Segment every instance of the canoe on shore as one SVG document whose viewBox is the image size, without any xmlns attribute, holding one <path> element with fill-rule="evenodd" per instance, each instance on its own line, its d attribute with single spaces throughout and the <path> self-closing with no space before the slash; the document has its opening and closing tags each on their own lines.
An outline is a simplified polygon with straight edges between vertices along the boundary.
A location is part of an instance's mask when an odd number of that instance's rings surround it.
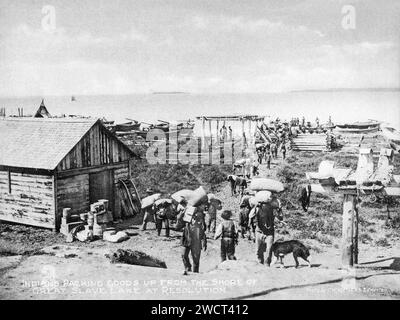
<svg viewBox="0 0 400 320">
<path fill-rule="evenodd" d="M 365 129 L 346 128 L 341 128 L 337 127 L 336 130 L 337 132 L 342 133 L 354 133 L 359 134 L 370 133 L 374 133 L 379 131 L 380 130 L 379 126 L 375 126 L 377 127 L 363 128 Z"/>
<path fill-rule="evenodd" d="M 380 124 L 382 124 L 378 121 L 373 120 L 364 122 L 358 122 L 341 124 L 337 124 L 336 127 L 339 129 L 351 129 L 362 130 L 375 128 L 379 128 Z"/>
</svg>

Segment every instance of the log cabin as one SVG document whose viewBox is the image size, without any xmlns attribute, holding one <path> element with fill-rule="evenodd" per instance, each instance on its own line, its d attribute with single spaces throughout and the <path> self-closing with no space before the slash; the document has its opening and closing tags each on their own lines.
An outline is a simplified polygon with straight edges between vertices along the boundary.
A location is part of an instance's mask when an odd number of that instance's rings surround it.
<svg viewBox="0 0 400 320">
<path fill-rule="evenodd" d="M 76 214 L 88 212 L 90 208 L 90 204 L 101 199 L 109 199 L 109 205 L 115 219 L 121 217 L 121 200 L 117 191 L 117 186 L 119 179 L 129 179 L 131 160 L 135 157 L 134 153 L 113 134 L 97 119 L 64 119 L 8 118 L 0 121 L 0 220 L 8 221 L 58 230 L 60 226 L 63 208 L 71 208 L 71 213 Z"/>
</svg>

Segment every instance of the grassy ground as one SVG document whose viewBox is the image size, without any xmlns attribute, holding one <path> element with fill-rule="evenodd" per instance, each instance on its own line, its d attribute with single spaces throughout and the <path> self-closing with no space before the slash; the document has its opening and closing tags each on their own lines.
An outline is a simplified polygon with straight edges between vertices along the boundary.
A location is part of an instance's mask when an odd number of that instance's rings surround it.
<svg viewBox="0 0 400 320">
<path fill-rule="evenodd" d="M 321 161 L 326 160 L 335 161 L 337 167 L 356 169 L 358 157 L 340 152 L 327 154 L 299 152 L 293 153 L 287 158 L 286 163 L 279 167 L 276 174 L 279 179 L 285 183 L 286 189 L 281 198 L 287 210 L 286 218 L 287 227 L 283 229 L 283 233 L 294 231 L 296 237 L 300 239 L 314 239 L 323 244 L 338 246 L 340 241 L 341 231 L 342 195 L 333 193 L 325 194 L 312 193 L 310 210 L 305 214 L 298 203 L 301 188 L 308 182 L 305 178 L 305 172 L 316 172 Z M 390 204 L 391 220 L 387 221 L 386 205 L 382 203 L 370 203 L 368 197 L 360 197 L 359 211 L 360 227 L 359 234 L 361 243 L 374 245 L 382 247 L 389 247 L 395 242 L 399 240 L 400 222 L 399 203 L 393 199 L 393 203 Z M 398 163 L 400 158 L 397 154 L 394 161 Z"/>
</svg>

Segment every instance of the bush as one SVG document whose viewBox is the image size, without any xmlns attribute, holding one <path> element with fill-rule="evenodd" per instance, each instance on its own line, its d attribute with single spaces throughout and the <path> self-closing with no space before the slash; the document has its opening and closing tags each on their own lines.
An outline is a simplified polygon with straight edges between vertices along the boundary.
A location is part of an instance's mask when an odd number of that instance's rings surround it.
<svg viewBox="0 0 400 320">
<path fill-rule="evenodd" d="M 386 238 L 382 238 L 378 240 L 374 243 L 378 246 L 383 247 L 389 247 L 390 245 L 390 244 Z"/>
<path fill-rule="evenodd" d="M 371 236 L 367 233 L 363 233 L 359 236 L 359 240 L 363 243 L 367 243 L 373 240 Z"/>
</svg>

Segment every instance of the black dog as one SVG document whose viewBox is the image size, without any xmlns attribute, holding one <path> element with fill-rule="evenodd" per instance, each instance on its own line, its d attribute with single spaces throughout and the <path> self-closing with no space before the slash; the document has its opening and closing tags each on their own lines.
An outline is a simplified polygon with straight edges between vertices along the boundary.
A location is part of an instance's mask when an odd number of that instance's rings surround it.
<svg viewBox="0 0 400 320">
<path fill-rule="evenodd" d="M 309 267 L 311 267 L 309 250 L 304 244 L 299 241 L 295 240 L 288 241 L 278 241 L 272 244 L 272 251 L 277 260 L 279 256 L 281 265 L 283 266 L 283 257 L 288 254 L 292 252 L 296 264 L 296 268 L 299 266 L 298 257 L 300 257 L 307 262 Z"/>
</svg>

